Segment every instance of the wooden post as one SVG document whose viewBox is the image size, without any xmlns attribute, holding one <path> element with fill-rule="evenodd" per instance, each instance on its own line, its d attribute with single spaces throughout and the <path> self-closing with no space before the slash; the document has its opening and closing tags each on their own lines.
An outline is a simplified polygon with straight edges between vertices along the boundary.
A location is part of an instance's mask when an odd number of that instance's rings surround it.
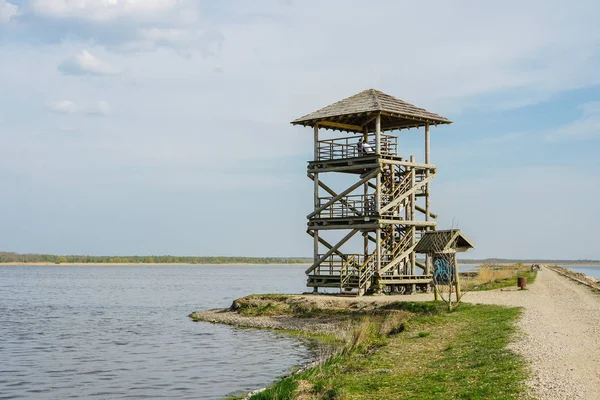
<svg viewBox="0 0 600 400">
<path fill-rule="evenodd" d="M 415 208 L 416 204 L 416 197 L 414 191 L 410 196 L 410 217 L 411 221 L 415 221 L 416 212 Z M 416 275 L 416 254 L 412 251 L 410 258 L 410 267 L 411 275 Z M 411 236 L 410 241 L 412 247 L 416 244 L 416 228 L 414 225 L 411 229 Z M 416 185 L 416 170 L 413 166 L 411 170 L 412 171 L 411 182 L 411 188 L 414 188 Z M 410 155 L 410 162 L 415 162 L 415 158 L 414 155 Z M 412 286 L 412 293 L 416 292 L 416 286 L 414 283 Z"/>
<path fill-rule="evenodd" d="M 459 301 L 461 297 L 461 293 L 459 277 L 459 273 L 457 259 L 457 255 L 454 251 L 453 258 L 454 272 L 454 276 L 456 288 L 456 296 L 457 302 Z"/>
<path fill-rule="evenodd" d="M 376 276 L 379 277 L 379 275 L 381 268 L 381 228 L 377 228 L 376 231 Z M 381 293 L 379 282 L 377 282 L 378 286 L 377 289 L 377 293 Z"/>
<path fill-rule="evenodd" d="M 379 156 L 381 153 L 381 142 L 380 138 L 381 134 L 381 114 L 376 115 L 376 131 L 375 129 L 376 137 L 376 152 Z"/>
<path fill-rule="evenodd" d="M 363 210 L 365 211 L 367 210 L 369 189 L 369 183 L 367 180 L 364 185 L 364 199 Z M 363 141 L 366 142 L 368 141 L 368 128 L 366 125 L 364 128 L 363 139 Z M 368 254 L 366 251 L 365 253 L 365 260 L 367 256 L 368 258 Z"/>
<path fill-rule="evenodd" d="M 425 164 L 430 164 L 430 136 L 429 123 L 426 123 L 425 128 Z M 430 220 L 430 181 L 426 185 L 425 208 L 425 220 L 428 221 Z M 426 265 L 427 263 L 431 264 L 431 256 L 428 254 L 426 254 Z M 426 177 L 429 177 L 430 173 L 429 167 L 426 170 Z M 428 273 L 432 273 L 432 269 L 430 269 Z M 426 231 L 430 230 L 429 226 Z M 437 299 L 437 291 L 435 294 Z"/>
<path fill-rule="evenodd" d="M 368 231 L 363 231 L 363 254 L 364 258 L 361 264 L 369 257 L 369 240 Z M 369 182 L 365 182 L 364 186 L 363 195 L 364 195 L 363 202 L 363 213 L 366 214 L 368 207 L 367 208 L 368 203 L 369 189 Z M 363 135 L 363 141 L 366 142 L 368 141 L 368 127 L 365 125 Z"/>
<path fill-rule="evenodd" d="M 381 261 L 382 257 L 381 246 L 382 245 L 381 240 L 381 228 L 376 228 L 376 276 L 378 276 L 381 269 Z M 381 203 L 381 180 L 382 176 L 381 163 L 380 165 L 379 172 L 376 177 L 376 196 L 375 200 L 376 204 L 376 208 L 378 216 L 380 219 Z M 377 114 L 375 123 L 376 143 L 376 154 L 379 156 L 381 153 L 381 114 Z M 379 294 L 380 292 L 379 285 L 377 290 Z"/>
<path fill-rule="evenodd" d="M 430 164 L 430 141 L 429 124 L 427 123 L 425 127 L 425 164 Z M 426 211 L 425 216 L 427 222 L 430 218 L 430 185 L 429 181 L 426 185 L 426 205 L 425 209 Z M 426 170 L 426 176 L 429 177 L 430 173 L 429 167 Z"/>
<path fill-rule="evenodd" d="M 316 210 L 319 206 L 319 178 L 318 173 L 314 173 L 314 209 Z M 318 162 L 319 150 L 319 131 L 318 124 L 315 124 L 314 129 L 314 160 Z M 315 229 L 314 232 L 314 236 L 313 263 L 316 263 L 319 259 L 319 231 Z M 313 292 L 318 293 L 318 286 L 313 287 Z"/>
<path fill-rule="evenodd" d="M 381 163 L 380 165 L 380 171 L 376 178 L 376 209 L 378 214 L 380 213 L 381 205 Z M 380 131 L 381 116 L 379 113 L 376 118 L 376 155 L 380 155 L 381 148 Z"/>
</svg>

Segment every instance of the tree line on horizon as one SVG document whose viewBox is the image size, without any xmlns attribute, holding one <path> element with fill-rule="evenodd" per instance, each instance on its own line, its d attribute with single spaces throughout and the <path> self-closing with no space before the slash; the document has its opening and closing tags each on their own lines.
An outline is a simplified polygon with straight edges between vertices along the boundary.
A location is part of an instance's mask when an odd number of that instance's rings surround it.
<svg viewBox="0 0 600 400">
<path fill-rule="evenodd" d="M 312 258 L 304 257 L 253 257 L 231 256 L 173 256 L 169 255 L 151 256 L 105 256 L 71 255 L 29 254 L 21 254 L 13 252 L 0 252 L 0 263 L 84 263 L 131 263 L 148 264 L 157 263 L 172 264 L 176 263 L 189 264 L 224 264 L 237 263 L 260 264 L 295 264 L 312 262 Z M 484 259 L 458 259 L 460 264 L 484 264 L 523 263 L 580 263 L 584 264 L 591 263 L 599 263 L 599 260 L 562 260 L 540 259 L 517 259 L 488 258 Z"/>
<path fill-rule="evenodd" d="M 311 261 L 305 258 L 271 257 L 246 257 L 224 256 L 201 257 L 197 256 L 173 256 L 169 255 L 151 256 L 100 256 L 78 255 L 24 254 L 10 252 L 0 252 L 0 263 L 79 263 L 83 264 L 90 263 L 133 263 L 146 264 L 159 263 L 170 264 L 174 263 L 193 264 L 218 264 L 239 263 L 262 264 L 290 264 L 305 263 Z"/>
</svg>

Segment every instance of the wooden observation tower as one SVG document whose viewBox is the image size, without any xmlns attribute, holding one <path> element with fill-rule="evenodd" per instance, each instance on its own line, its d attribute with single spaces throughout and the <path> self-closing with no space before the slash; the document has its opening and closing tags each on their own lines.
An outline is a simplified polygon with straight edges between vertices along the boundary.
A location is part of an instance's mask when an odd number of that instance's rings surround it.
<svg viewBox="0 0 600 400">
<path fill-rule="evenodd" d="M 368 291 L 413 292 L 419 289 L 427 291 L 432 280 L 432 267 L 429 255 L 424 263 L 417 261 L 414 249 L 424 232 L 436 229 L 435 216 L 430 210 L 430 183 L 436 174 L 436 167 L 430 161 L 430 129 L 431 125 L 450 124 L 450 120 L 374 89 L 364 91 L 295 120 L 291 124 L 314 127 L 314 157 L 308 164 L 308 177 L 314 181 L 314 209 L 308 216 L 308 234 L 314 238 L 314 262 L 306 271 L 308 278 L 307 286 L 315 288 L 339 288 L 341 292 L 361 295 Z M 424 127 L 424 162 L 418 163 L 412 155 L 407 159 L 398 155 L 398 130 Z M 343 132 L 348 134 L 336 137 L 335 132 Z"/>
</svg>

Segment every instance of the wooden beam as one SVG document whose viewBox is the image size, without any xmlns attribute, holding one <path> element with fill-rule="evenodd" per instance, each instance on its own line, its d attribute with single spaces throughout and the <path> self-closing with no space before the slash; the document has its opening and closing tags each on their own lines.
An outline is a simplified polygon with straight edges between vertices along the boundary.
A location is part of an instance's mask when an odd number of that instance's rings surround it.
<svg viewBox="0 0 600 400">
<path fill-rule="evenodd" d="M 406 161 L 400 161 L 389 159 L 385 159 L 384 163 L 398 165 L 406 167 L 413 167 L 423 169 L 430 169 L 435 171 L 437 169 L 436 165 L 432 164 L 426 164 L 414 162 Z"/>
<path fill-rule="evenodd" d="M 378 168 L 380 164 L 363 164 L 359 165 L 346 166 L 336 167 L 329 167 L 314 169 L 309 167 L 308 172 L 318 173 L 319 172 L 326 172 L 351 171 L 356 170 Z"/>
<path fill-rule="evenodd" d="M 352 131 L 354 132 L 356 131 L 360 132 L 362 131 L 362 127 L 358 125 L 348 124 L 338 122 L 330 121 L 320 121 L 318 124 L 321 126 L 335 128 Z"/>
<path fill-rule="evenodd" d="M 375 222 L 374 223 L 362 224 L 357 224 L 349 225 L 345 224 L 335 225 L 308 225 L 308 229 L 315 230 L 339 230 L 355 228 L 356 229 L 366 230 L 370 230 L 378 228 L 381 226 Z"/>
<path fill-rule="evenodd" d="M 432 221 L 421 221 L 401 220 L 400 220 L 379 219 L 378 222 L 383 225 L 394 224 L 402 226 L 417 226 L 417 227 L 421 226 L 426 227 L 431 226 L 429 227 L 434 227 L 436 226 L 436 222 Z"/>
<path fill-rule="evenodd" d="M 368 133 L 368 124 L 374 121 L 377 117 L 378 116 L 374 116 L 372 117 L 362 124 L 362 128 L 367 132 L 364 133 Z"/>
<path fill-rule="evenodd" d="M 426 209 L 423 208 L 417 205 L 416 204 L 415 208 L 417 211 L 421 211 L 420 212 L 430 216 L 431 218 L 436 219 L 437 219 L 438 215 L 430 212 L 428 213 L 427 214 Z M 427 217 L 426 220 L 429 220 Z"/>
<path fill-rule="evenodd" d="M 342 199 L 340 199 L 340 203 L 344 205 L 353 212 L 358 215 L 362 215 L 362 213 L 357 209 L 349 204 L 349 203 Z M 336 196 L 338 194 L 330 188 L 325 184 L 320 181 L 318 181 L 319 186 L 322 188 L 332 196 Z M 310 173 L 306 175 L 311 179 L 314 180 L 316 174 L 310 174 Z M 319 205 L 315 205 L 315 207 L 317 206 Z"/>
<path fill-rule="evenodd" d="M 308 220 L 309 219 L 318 214 L 325 209 L 360 186 L 367 182 L 375 176 L 379 174 L 379 168 L 375 169 L 364 178 L 350 187 L 331 199 L 323 205 L 319 207 L 307 216 Z"/>
<path fill-rule="evenodd" d="M 307 230 L 307 233 L 314 238 L 317 237 L 319 242 L 319 243 L 323 244 L 326 248 L 331 249 L 333 248 L 333 245 L 332 245 L 324 239 L 318 236 L 318 232 L 311 230 Z M 343 259 L 346 259 L 346 255 L 340 251 L 336 250 L 335 253 Z M 316 256 L 314 261 L 318 260 L 318 256 Z"/>
<path fill-rule="evenodd" d="M 326 259 L 330 256 L 336 251 L 353 236 L 358 232 L 358 229 L 354 229 L 350 232 L 335 245 L 318 260 L 313 263 L 305 272 L 305 274 L 309 274 L 311 272 L 318 266 Z"/>
</svg>

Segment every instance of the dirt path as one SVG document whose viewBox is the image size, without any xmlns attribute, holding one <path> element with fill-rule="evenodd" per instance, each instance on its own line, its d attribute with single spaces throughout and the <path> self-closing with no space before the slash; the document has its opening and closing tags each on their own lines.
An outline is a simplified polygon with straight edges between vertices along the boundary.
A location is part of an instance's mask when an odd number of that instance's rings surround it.
<svg viewBox="0 0 600 400">
<path fill-rule="evenodd" d="M 600 295 L 594 293 L 588 288 L 573 282 L 545 268 L 539 274 L 534 284 L 526 291 L 506 291 L 472 292 L 465 295 L 464 300 L 473 303 L 495 304 L 524 307 L 523 315 L 519 322 L 519 327 L 523 333 L 511 347 L 531 361 L 533 376 L 530 383 L 534 395 L 540 399 L 600 399 Z"/>
</svg>

